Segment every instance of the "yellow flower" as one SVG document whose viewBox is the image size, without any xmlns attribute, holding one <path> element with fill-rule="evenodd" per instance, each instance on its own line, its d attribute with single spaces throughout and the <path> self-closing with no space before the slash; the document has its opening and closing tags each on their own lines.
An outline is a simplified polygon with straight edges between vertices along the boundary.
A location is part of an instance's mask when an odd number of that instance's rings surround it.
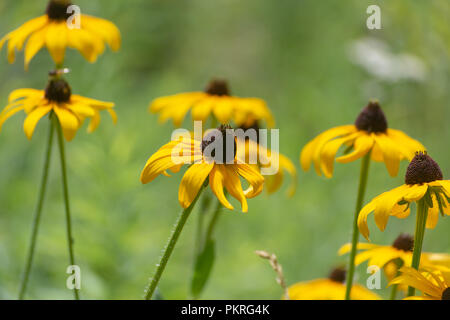
<svg viewBox="0 0 450 320">
<path fill-rule="evenodd" d="M 396 274 L 398 269 L 396 261 L 398 258 L 401 262 L 400 265 L 411 266 L 414 243 L 413 237 L 407 234 L 400 234 L 390 246 L 372 244 L 370 243 L 358 243 L 357 250 L 363 250 L 357 254 L 355 260 L 355 266 L 367 261 L 369 266 L 375 265 L 384 270 L 388 279 L 392 280 Z M 431 267 L 437 265 L 450 265 L 450 254 L 426 253 L 422 253 L 420 264 L 423 266 Z M 351 244 L 346 244 L 340 248 L 338 254 L 341 255 L 348 253 L 351 248 Z"/>
<path fill-rule="evenodd" d="M 399 218 L 405 218 L 409 216 L 410 212 L 410 203 L 424 198 L 428 207 L 428 215 L 426 223 L 426 228 L 434 228 L 437 223 L 439 215 L 439 211 L 444 215 L 450 215 L 450 180 L 443 180 L 442 173 L 437 163 L 429 156 L 426 153 L 418 152 L 409 165 L 405 177 L 405 184 L 380 195 L 375 198 L 363 208 L 359 214 L 358 221 L 358 226 L 361 233 L 368 239 L 369 233 L 367 222 L 367 218 L 370 213 L 374 212 L 375 221 L 380 230 L 384 231 L 390 215 Z"/>
<path fill-rule="evenodd" d="M 398 172 L 400 160 L 406 159 L 409 160 L 414 156 L 414 152 L 418 150 L 424 150 L 424 147 L 417 141 L 408 136 L 401 131 L 388 128 L 387 121 L 382 110 L 377 102 L 370 102 L 361 112 L 357 118 L 354 125 L 348 125 L 336 127 L 328 130 L 319 135 L 307 144 L 303 149 L 300 156 L 300 162 L 302 167 L 305 171 L 309 170 L 312 161 L 318 175 L 323 175 L 328 178 L 332 177 L 335 156 L 342 145 L 346 146 L 345 154 L 335 160 L 340 163 L 346 163 L 354 161 L 362 157 L 370 152 L 372 160 L 385 163 L 388 171 L 391 176 L 396 176 Z"/>
<path fill-rule="evenodd" d="M 262 192 L 264 180 L 262 175 L 248 164 L 240 163 L 236 160 L 236 155 L 223 152 L 222 159 L 218 159 L 220 156 L 212 157 L 206 152 L 209 145 L 215 140 L 213 136 L 206 135 L 201 141 L 194 138 L 180 137 L 180 139 L 172 141 L 162 147 L 149 158 L 141 174 L 141 182 L 145 184 L 150 182 L 161 174 L 168 175 L 167 170 L 174 172 L 178 172 L 184 164 L 193 163 L 186 171 L 181 181 L 178 196 L 180 204 L 184 208 L 188 208 L 196 197 L 199 191 L 207 179 L 213 192 L 224 207 L 233 210 L 233 206 L 229 202 L 225 196 L 224 189 L 241 203 L 242 211 L 246 213 L 248 209 L 247 198 L 252 198 Z M 218 130 L 225 149 L 227 139 L 235 138 L 230 135 L 225 131 L 231 127 L 222 125 Z M 244 191 L 241 184 L 240 177 L 244 178 L 251 185 Z"/>
<path fill-rule="evenodd" d="M 390 285 L 399 284 L 410 286 L 422 292 L 423 296 L 415 296 L 404 298 L 410 300 L 450 300 L 450 269 L 443 271 L 439 270 L 435 271 L 424 270 L 418 271 L 410 267 L 404 267 L 399 270 L 403 273 L 388 284 Z"/>
<path fill-rule="evenodd" d="M 243 126 L 251 126 L 257 121 L 264 120 L 270 128 L 274 125 L 274 120 L 271 113 L 266 104 L 262 99 L 256 98 L 242 98 L 230 95 L 227 83 L 221 80 L 213 80 L 209 84 L 204 92 L 198 92 L 182 93 L 174 95 L 157 98 L 150 104 L 149 111 L 160 114 L 159 118 L 160 122 L 164 122 L 171 118 L 176 127 L 180 127 L 188 111 L 191 110 L 192 119 L 205 122 L 211 114 L 215 117 L 219 123 L 226 123 L 233 121 L 238 127 Z"/>
<path fill-rule="evenodd" d="M 53 78 L 49 82 L 45 90 L 27 89 L 29 88 L 14 90 L 9 96 L 9 103 L 0 114 L 0 129 L 5 121 L 10 117 L 22 110 L 27 114 L 24 124 L 24 130 L 28 139 L 31 139 L 35 128 L 39 120 L 47 114 L 53 111 L 58 118 L 62 128 L 65 139 L 69 141 L 73 138 L 85 119 L 90 118 L 91 120 L 88 128 L 88 132 L 94 131 L 100 122 L 100 116 L 99 111 L 107 110 L 110 114 L 115 124 L 117 118 L 113 108 L 114 104 L 109 102 L 104 102 L 76 95 L 71 93 L 71 89 L 67 82 L 61 78 Z"/>
<path fill-rule="evenodd" d="M 289 287 L 288 290 L 289 299 L 294 300 L 344 300 L 346 288 L 345 283 L 345 278 L 346 274 L 345 270 L 339 268 L 332 271 L 328 279 L 318 279 L 304 282 L 300 282 Z M 380 300 L 379 296 L 362 286 L 355 283 L 352 288 L 352 299 L 357 300 Z"/>
<path fill-rule="evenodd" d="M 102 54 L 105 48 L 106 41 L 114 52 L 120 48 L 121 39 L 120 32 L 114 24 L 106 20 L 91 16 L 81 14 L 79 19 L 80 23 L 80 28 L 69 28 L 67 21 L 71 14 L 67 14 L 67 8 L 72 4 L 68 1 L 64 0 L 50 0 L 46 10 L 46 14 L 28 21 L 17 29 L 9 33 L 0 40 L 0 50 L 7 41 L 8 59 L 9 63 L 13 63 L 15 59 L 15 50 L 22 50 L 26 41 L 25 50 L 25 66 L 26 70 L 31 60 L 42 47 L 47 48 L 56 64 L 61 64 L 64 59 L 66 47 L 77 49 L 89 62 L 94 62 L 98 55 Z"/>
<path fill-rule="evenodd" d="M 295 192 L 297 183 L 297 171 L 291 160 L 282 154 L 265 147 L 259 143 L 259 130 L 258 126 L 253 126 L 250 128 L 240 128 L 244 130 L 244 134 L 248 134 L 248 129 L 255 129 L 255 136 L 253 137 L 249 135 L 249 138 L 245 138 L 245 143 L 238 145 L 246 149 L 239 152 L 238 150 L 238 156 L 245 153 L 245 157 L 242 157 L 242 160 L 247 163 L 251 163 L 250 161 L 252 157 L 256 159 L 258 163 L 252 165 L 256 170 L 267 169 L 273 166 L 279 167 L 275 174 L 266 175 L 265 182 L 267 192 L 271 194 L 277 191 L 281 186 L 283 182 L 285 173 L 289 174 L 291 177 L 291 182 L 287 192 L 289 197 L 293 196 Z M 276 165 L 273 162 L 279 161 Z"/>
</svg>

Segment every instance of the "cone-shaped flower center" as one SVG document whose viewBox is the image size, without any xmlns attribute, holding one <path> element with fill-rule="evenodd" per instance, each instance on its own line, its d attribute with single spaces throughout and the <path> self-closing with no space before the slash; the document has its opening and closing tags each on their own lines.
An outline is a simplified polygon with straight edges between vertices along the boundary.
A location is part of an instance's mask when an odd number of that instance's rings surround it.
<svg viewBox="0 0 450 320">
<path fill-rule="evenodd" d="M 344 283 L 346 279 L 346 270 L 342 268 L 336 268 L 332 270 L 329 275 L 329 279 L 335 282 Z"/>
<path fill-rule="evenodd" d="M 219 80 L 215 79 L 215 80 L 210 81 L 206 88 L 205 87 L 205 92 L 212 95 L 223 96 L 229 96 L 230 94 L 228 83 L 224 80 Z"/>
<path fill-rule="evenodd" d="M 65 20 L 71 15 L 67 12 L 67 8 L 71 5 L 70 1 L 66 0 L 50 0 L 47 7 L 46 12 L 47 15 L 50 20 L 54 20 L 58 21 Z"/>
<path fill-rule="evenodd" d="M 388 126 L 386 118 L 379 104 L 375 101 L 371 101 L 366 107 L 362 109 L 355 122 L 355 126 L 356 126 L 358 130 L 363 130 L 369 133 L 381 133 L 386 132 Z"/>
<path fill-rule="evenodd" d="M 234 132 L 226 132 L 232 129 L 230 125 L 221 125 L 216 129 L 211 131 L 206 134 L 202 141 L 202 154 L 208 158 L 211 158 L 218 163 L 229 163 L 233 161 L 235 157 L 236 153 L 236 149 L 235 136 Z M 217 143 L 211 149 L 207 149 L 213 142 Z M 222 149 L 218 151 L 221 142 L 222 144 Z M 232 148 L 233 152 L 229 152 L 227 151 Z M 228 143 L 231 146 L 227 146 Z"/>
<path fill-rule="evenodd" d="M 438 164 L 425 152 L 417 152 L 415 156 L 410 163 L 407 169 L 405 177 L 405 183 L 409 185 L 419 184 L 426 183 L 434 181 L 443 179 L 443 175 L 441 170 Z"/>
<path fill-rule="evenodd" d="M 442 294 L 442 298 L 440 299 L 445 300 L 450 300 L 450 287 L 449 287 L 445 289 Z"/>
<path fill-rule="evenodd" d="M 406 252 L 411 251 L 412 253 L 414 245 L 414 241 L 413 237 L 408 234 L 401 233 L 396 239 L 392 245 L 392 247 L 397 248 L 395 249 L 406 251 Z"/>
<path fill-rule="evenodd" d="M 71 95 L 71 89 L 68 83 L 64 80 L 60 78 L 58 79 L 51 79 L 48 84 L 45 90 L 45 97 L 47 100 L 59 103 L 69 102 Z"/>
</svg>

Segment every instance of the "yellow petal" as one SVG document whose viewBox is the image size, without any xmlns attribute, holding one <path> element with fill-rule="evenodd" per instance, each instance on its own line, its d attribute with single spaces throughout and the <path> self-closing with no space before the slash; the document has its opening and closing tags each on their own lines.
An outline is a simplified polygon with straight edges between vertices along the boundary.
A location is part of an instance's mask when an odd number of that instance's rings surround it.
<svg viewBox="0 0 450 320">
<path fill-rule="evenodd" d="M 400 160 L 401 160 L 403 155 L 401 151 L 394 141 L 389 138 L 386 134 L 372 134 L 373 138 L 374 138 L 376 143 L 381 150 L 383 154 L 383 160 L 390 175 L 390 176 L 395 177 L 398 173 Z"/>
<path fill-rule="evenodd" d="M 333 173 L 334 162 L 336 154 L 341 146 L 346 143 L 350 143 L 354 140 L 363 134 L 359 132 L 357 132 L 341 138 L 337 138 L 328 142 L 324 144 L 322 150 L 320 154 L 320 164 L 322 171 L 327 178 L 331 178 Z"/>
<path fill-rule="evenodd" d="M 213 192 L 216 196 L 223 206 L 233 211 L 233 207 L 226 198 L 224 194 L 223 188 L 224 180 L 223 170 L 219 169 L 224 165 L 215 165 L 211 171 L 209 177 L 209 184 Z"/>
<path fill-rule="evenodd" d="M 358 222 L 357 222 L 359 230 L 364 237 L 368 240 L 369 240 L 369 231 L 367 223 L 367 217 L 376 207 L 376 200 L 373 200 L 363 207 L 358 216 Z"/>
<path fill-rule="evenodd" d="M 30 61 L 45 44 L 45 36 L 47 31 L 46 27 L 44 27 L 32 34 L 27 42 L 25 49 L 24 56 L 25 69 L 27 70 Z"/>
<path fill-rule="evenodd" d="M 80 125 L 80 121 L 74 113 L 63 107 L 57 106 L 56 105 L 53 109 L 55 112 L 58 118 L 60 124 L 62 128 L 64 136 L 65 137 L 67 141 L 71 141 L 73 138 Z"/>
<path fill-rule="evenodd" d="M 180 184 L 178 196 L 180 204 L 184 208 L 188 208 L 197 196 L 198 193 L 207 178 L 213 167 L 215 163 L 207 163 L 203 162 L 203 163 L 194 164 L 187 170 L 182 179 Z"/>
<path fill-rule="evenodd" d="M 224 185 L 227 190 L 230 194 L 232 196 L 236 199 L 241 203 L 242 212 L 248 212 L 248 206 L 246 197 L 244 194 L 240 180 L 236 170 L 238 165 L 222 165 L 221 167 L 222 173 L 224 177 Z"/>
<path fill-rule="evenodd" d="M 375 244 L 369 243 L 357 243 L 357 250 L 369 250 L 375 248 L 380 246 Z M 351 243 L 347 243 L 340 248 L 338 252 L 338 255 L 343 255 L 351 251 Z"/>
<path fill-rule="evenodd" d="M 426 228 L 430 229 L 434 229 L 436 226 L 438 221 L 439 215 L 439 207 L 438 203 L 434 194 L 431 195 L 433 206 L 432 208 L 428 208 L 428 212 L 426 224 Z"/>
<path fill-rule="evenodd" d="M 121 37 L 119 29 L 111 22 L 107 20 L 83 14 L 81 17 L 81 25 L 82 29 L 85 29 L 89 31 L 97 34 L 106 41 L 113 51 L 119 50 L 121 43 Z"/>
<path fill-rule="evenodd" d="M 65 53 L 65 49 L 67 45 L 67 27 L 65 21 L 61 22 L 52 22 L 48 25 L 45 40 L 47 48 L 56 64 L 59 64 L 63 62 Z"/>
<path fill-rule="evenodd" d="M 264 184 L 264 177 L 256 170 L 250 165 L 243 163 L 235 166 L 237 173 L 241 176 L 246 180 L 247 180 L 250 185 L 248 189 L 243 192 L 247 198 L 252 198 L 256 196 L 262 192 Z"/>
<path fill-rule="evenodd" d="M 369 135 L 365 134 L 361 134 L 358 138 L 355 139 L 354 146 L 354 150 L 350 153 L 337 158 L 336 159 L 337 162 L 344 163 L 348 163 L 356 160 L 362 157 L 368 153 L 372 148 L 374 144 L 374 139 Z"/>
<path fill-rule="evenodd" d="M 24 122 L 24 130 L 26 135 L 28 139 L 31 139 L 35 128 L 39 120 L 53 109 L 50 105 L 46 107 L 41 107 L 37 108 L 27 116 Z"/>
</svg>

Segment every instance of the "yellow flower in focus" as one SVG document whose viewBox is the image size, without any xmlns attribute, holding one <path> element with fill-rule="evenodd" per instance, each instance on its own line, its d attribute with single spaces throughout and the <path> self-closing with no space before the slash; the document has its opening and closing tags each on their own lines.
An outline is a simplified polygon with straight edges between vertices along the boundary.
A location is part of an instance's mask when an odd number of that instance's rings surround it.
<svg viewBox="0 0 450 320">
<path fill-rule="evenodd" d="M 399 270 L 403 273 L 390 282 L 389 285 L 399 284 L 409 286 L 421 291 L 423 295 L 421 296 L 413 296 L 405 298 L 407 300 L 450 300 L 450 269 L 446 269 L 445 271 L 437 270 L 438 271 L 421 270 L 420 272 L 410 267 L 404 267 Z"/>
<path fill-rule="evenodd" d="M 88 128 L 88 132 L 94 131 L 100 123 L 100 110 L 107 110 L 113 119 L 114 123 L 118 120 L 113 109 L 114 104 L 109 102 L 104 102 L 76 95 L 71 93 L 71 89 L 67 82 L 61 78 L 53 78 L 49 82 L 45 90 L 39 90 L 26 88 L 14 90 L 9 96 L 9 103 L 0 114 L 0 129 L 5 121 L 10 117 L 23 110 L 27 115 L 24 122 L 24 130 L 28 139 L 31 139 L 35 128 L 41 118 L 53 111 L 56 115 L 62 128 L 65 139 L 69 141 L 73 139 L 76 133 L 86 118 L 91 120 Z"/>
<path fill-rule="evenodd" d="M 400 234 L 390 246 L 371 244 L 373 243 L 358 243 L 357 248 L 360 252 L 356 255 L 355 262 L 355 266 L 367 261 L 369 266 L 375 265 L 384 270 L 386 275 L 389 280 L 392 280 L 395 276 L 399 267 L 396 263 L 400 263 L 400 266 L 410 266 L 412 261 L 414 242 L 414 238 L 407 234 Z M 450 265 L 450 254 L 430 253 L 422 253 L 420 265 L 428 267 Z M 351 244 L 346 244 L 340 248 L 338 254 L 342 255 L 350 252 Z"/>
<path fill-rule="evenodd" d="M 213 80 L 208 85 L 204 92 L 196 92 L 182 93 L 174 95 L 157 98 L 150 105 L 149 110 L 154 113 L 159 113 L 159 118 L 160 122 L 164 122 L 171 118 L 176 127 L 180 127 L 188 111 L 191 110 L 191 114 L 194 121 L 200 121 L 205 122 L 211 114 L 220 123 L 228 123 L 232 120 L 238 126 L 251 126 L 257 121 L 264 120 L 270 128 L 274 125 L 274 119 L 264 100 L 257 98 L 242 98 L 231 95 L 226 81 L 220 80 Z"/>
<path fill-rule="evenodd" d="M 382 110 L 377 102 L 370 102 L 361 112 L 357 118 L 354 125 L 348 125 L 336 127 L 328 130 L 319 135 L 307 144 L 303 149 L 300 156 L 300 163 L 304 171 L 308 171 L 312 162 L 318 175 L 323 175 L 328 178 L 332 178 L 335 157 L 341 146 L 346 146 L 345 154 L 335 160 L 340 163 L 348 163 L 356 160 L 364 156 L 370 152 L 371 159 L 378 162 L 384 162 L 390 175 L 397 176 L 400 161 L 404 159 L 410 160 L 414 155 L 417 150 L 424 150 L 422 144 L 406 135 L 401 131 L 388 128 L 387 120 Z"/>
<path fill-rule="evenodd" d="M 345 283 L 346 271 L 339 268 L 332 271 L 328 279 L 319 279 L 303 282 L 296 283 L 288 288 L 289 299 L 294 300 L 344 300 L 346 288 Z M 380 300 L 379 296 L 361 285 L 355 284 L 352 288 L 352 299 L 357 300 Z"/>
<path fill-rule="evenodd" d="M 224 150 L 223 157 L 220 163 L 205 152 L 210 144 L 215 140 L 214 136 L 205 135 L 202 141 L 185 137 L 170 142 L 162 147 L 149 158 L 141 174 L 140 181 L 145 184 L 150 182 L 161 174 L 168 175 L 167 170 L 174 172 L 178 172 L 184 164 L 192 164 L 185 173 L 180 184 L 178 196 L 180 204 L 184 208 L 188 208 L 191 204 L 206 181 L 208 181 L 212 191 L 224 207 L 233 210 L 233 206 L 229 202 L 225 196 L 224 189 L 241 203 L 242 211 L 247 213 L 248 209 L 247 198 L 251 198 L 257 196 L 263 190 L 264 179 L 262 175 L 248 164 L 237 162 L 235 154 L 229 154 Z M 234 135 L 229 135 L 226 131 L 231 127 L 222 125 L 218 130 L 225 147 L 227 139 L 234 139 Z M 244 178 L 250 185 L 244 192 L 241 182 L 240 177 Z"/>
<path fill-rule="evenodd" d="M 109 45 L 114 52 L 120 48 L 121 40 L 120 32 L 114 24 L 106 20 L 99 18 L 82 14 L 79 16 L 80 28 L 69 28 L 67 21 L 72 14 L 67 13 L 67 8 L 71 5 L 70 1 L 62 0 L 50 0 L 46 10 L 46 14 L 28 21 L 17 29 L 9 33 L 0 40 L 0 50 L 7 41 L 8 61 L 13 64 L 15 58 L 15 50 L 21 51 L 25 47 L 25 68 L 27 69 L 29 63 L 41 48 L 46 47 L 54 61 L 58 65 L 62 63 L 64 59 L 66 47 L 77 49 L 89 62 L 95 62 L 98 55 L 102 54 L 105 48 L 105 42 Z"/>
<path fill-rule="evenodd" d="M 443 215 L 450 215 L 450 180 L 442 180 L 443 176 L 439 166 L 432 158 L 425 153 L 418 152 L 409 165 L 405 177 L 405 184 L 387 192 L 383 193 L 375 198 L 363 208 L 359 214 L 358 221 L 358 226 L 360 231 L 367 240 L 369 236 L 369 232 L 367 224 L 367 217 L 373 211 L 376 224 L 381 231 L 384 231 L 390 216 L 394 216 L 398 218 L 405 218 L 409 216 L 410 212 L 410 203 L 419 201 L 423 198 L 426 202 L 428 208 L 428 212 L 426 224 L 426 228 L 434 228 L 438 222 L 439 212 Z"/>
</svg>

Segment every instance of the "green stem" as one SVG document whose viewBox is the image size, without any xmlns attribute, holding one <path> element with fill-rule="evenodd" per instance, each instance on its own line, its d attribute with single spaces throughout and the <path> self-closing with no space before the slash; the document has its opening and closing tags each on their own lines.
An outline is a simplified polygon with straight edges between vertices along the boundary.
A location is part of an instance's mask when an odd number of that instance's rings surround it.
<svg viewBox="0 0 450 320">
<path fill-rule="evenodd" d="M 357 223 L 358 219 L 359 212 L 361 211 L 368 179 L 368 174 L 370 162 L 371 151 L 362 158 L 361 164 L 359 184 L 356 206 L 353 223 L 352 244 L 349 261 L 347 278 L 345 299 L 350 301 L 350 295 L 353 282 L 354 273 L 355 269 L 355 261 L 358 238 L 359 238 L 359 232 Z"/>
<path fill-rule="evenodd" d="M 187 220 L 201 193 L 203 191 L 203 187 L 202 187 L 194 200 L 189 207 L 183 210 L 179 216 L 166 246 L 163 254 L 158 264 L 154 274 L 146 291 L 145 299 L 150 301 L 156 288 L 163 273 L 172 253 L 180 235 Z"/>
<path fill-rule="evenodd" d="M 68 184 L 67 179 L 65 154 L 64 145 L 64 140 L 61 126 L 56 116 L 53 114 L 53 120 L 57 128 L 58 146 L 59 146 L 61 166 L 62 175 L 63 193 L 64 200 L 65 204 L 66 222 L 67 235 L 69 255 L 70 261 L 70 265 L 75 265 L 75 260 L 73 246 L 74 239 L 73 241 L 71 222 L 71 217 L 69 199 Z M 79 289 L 74 288 L 74 296 L 76 300 L 79 300 Z"/>
<path fill-rule="evenodd" d="M 195 238 L 195 256 L 198 256 L 202 249 L 202 240 L 203 232 L 204 218 L 206 214 L 210 204 L 211 199 L 209 194 L 208 193 L 204 193 L 202 197 L 202 200 L 200 204 L 200 209 L 198 213 L 197 228 Z"/>
<path fill-rule="evenodd" d="M 426 223 L 428 212 L 428 208 L 424 198 L 421 198 L 417 203 L 416 224 L 415 233 L 413 254 L 411 267 L 417 270 L 419 269 L 421 255 L 422 249 L 425 230 Z M 413 296 L 415 293 L 415 288 L 409 286 L 407 296 Z M 424 197 L 428 195 L 426 194 Z"/>
<path fill-rule="evenodd" d="M 208 227 L 203 244 L 203 246 L 211 239 L 214 229 L 218 221 L 220 214 L 222 206 L 223 205 L 219 202 L 221 201 L 217 201 L 217 205 L 213 215 L 208 226 Z"/>
<path fill-rule="evenodd" d="M 53 121 L 50 120 L 50 124 L 49 128 L 47 145 L 46 150 L 42 175 L 41 180 L 37 205 L 36 207 L 32 225 L 32 230 L 24 273 L 23 274 L 21 282 L 19 296 L 19 300 L 23 300 L 25 296 L 28 282 L 31 270 L 35 250 L 37 237 L 43 204 L 46 192 L 46 190 L 52 150 L 52 145 L 54 132 L 54 128 Z"/>
</svg>

